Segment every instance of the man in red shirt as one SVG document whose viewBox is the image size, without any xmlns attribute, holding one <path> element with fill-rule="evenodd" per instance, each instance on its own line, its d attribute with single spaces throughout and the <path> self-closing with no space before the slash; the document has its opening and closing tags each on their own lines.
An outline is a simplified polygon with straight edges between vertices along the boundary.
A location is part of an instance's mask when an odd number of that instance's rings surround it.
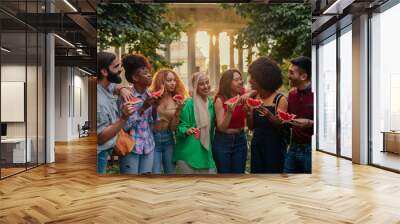
<svg viewBox="0 0 400 224">
<path fill-rule="evenodd" d="M 313 93 L 311 89 L 311 61 L 309 57 L 300 56 L 300 57 L 293 59 L 289 68 L 288 77 L 290 85 L 294 88 L 290 92 L 288 98 L 288 112 L 297 116 L 291 123 L 292 127 L 292 140 L 287 154 L 285 159 L 284 172 L 287 173 L 311 173 L 311 141 L 313 133 L 314 103 Z"/>
</svg>

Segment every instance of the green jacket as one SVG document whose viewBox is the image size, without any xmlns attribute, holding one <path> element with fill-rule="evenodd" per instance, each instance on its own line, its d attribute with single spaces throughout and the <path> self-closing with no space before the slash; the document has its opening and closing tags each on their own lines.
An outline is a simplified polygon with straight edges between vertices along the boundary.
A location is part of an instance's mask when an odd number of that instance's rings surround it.
<svg viewBox="0 0 400 224">
<path fill-rule="evenodd" d="M 178 126 L 176 130 L 176 145 L 174 149 L 173 160 L 175 162 L 179 160 L 182 160 L 189 164 L 192 168 L 199 169 L 215 168 L 215 165 L 212 154 L 212 141 L 214 136 L 215 122 L 215 115 L 213 102 L 212 98 L 209 98 L 208 103 L 208 110 L 209 112 L 211 125 L 210 130 L 210 145 L 209 150 L 206 150 L 201 144 L 199 140 L 192 135 L 188 136 L 186 133 L 188 129 L 192 127 L 196 127 L 195 117 L 194 112 L 193 99 L 189 98 L 182 109 L 180 115 L 180 121 Z"/>
</svg>

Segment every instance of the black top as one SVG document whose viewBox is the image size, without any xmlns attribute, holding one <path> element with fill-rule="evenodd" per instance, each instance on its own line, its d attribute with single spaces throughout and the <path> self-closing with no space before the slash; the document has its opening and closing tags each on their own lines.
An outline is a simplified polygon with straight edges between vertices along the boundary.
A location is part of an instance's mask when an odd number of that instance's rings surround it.
<svg viewBox="0 0 400 224">
<path fill-rule="evenodd" d="M 278 128 L 273 125 L 270 120 L 265 117 L 261 116 L 257 110 L 253 110 L 253 120 L 254 128 L 253 137 L 251 145 L 251 173 L 283 173 L 284 158 L 286 146 L 283 142 L 283 138 Z M 273 114 L 275 115 L 276 106 L 283 95 L 279 93 L 274 99 L 273 105 L 269 106 L 263 106 L 266 108 Z"/>
</svg>

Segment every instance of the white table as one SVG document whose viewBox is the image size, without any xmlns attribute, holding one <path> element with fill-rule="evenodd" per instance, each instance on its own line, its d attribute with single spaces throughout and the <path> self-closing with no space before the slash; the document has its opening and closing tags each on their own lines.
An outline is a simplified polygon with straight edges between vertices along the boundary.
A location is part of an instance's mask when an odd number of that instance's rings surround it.
<svg viewBox="0 0 400 224">
<path fill-rule="evenodd" d="M 27 138 L 25 143 L 25 138 L 7 138 L 5 139 L 1 139 L 1 144 L 2 150 L 3 152 L 3 147 L 12 147 L 12 162 L 15 163 L 20 163 L 31 162 L 31 148 L 32 142 L 30 138 Z M 26 152 L 25 149 L 26 141 L 28 143 L 27 145 Z"/>
</svg>

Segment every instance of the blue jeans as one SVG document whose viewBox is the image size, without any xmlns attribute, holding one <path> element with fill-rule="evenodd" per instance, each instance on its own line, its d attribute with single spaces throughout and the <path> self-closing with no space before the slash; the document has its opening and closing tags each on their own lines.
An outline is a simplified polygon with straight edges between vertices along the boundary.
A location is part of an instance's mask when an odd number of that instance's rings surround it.
<svg viewBox="0 0 400 224">
<path fill-rule="evenodd" d="M 247 142 L 246 137 L 244 131 L 236 134 L 229 134 L 218 132 L 216 132 L 212 149 L 213 151 L 214 160 L 216 164 L 218 173 L 244 173 L 245 169 L 246 162 L 247 156 Z"/>
<path fill-rule="evenodd" d="M 163 167 L 164 174 L 174 174 L 175 172 L 175 166 L 172 161 L 173 152 L 174 146 L 174 140 L 172 132 L 168 130 L 159 131 L 157 130 L 153 130 L 154 140 L 155 140 L 154 161 L 153 168 L 152 170 L 154 174 L 161 174 L 161 167 Z"/>
<path fill-rule="evenodd" d="M 284 167 L 284 173 L 311 173 L 311 165 L 312 159 L 311 148 L 311 144 L 300 144 L 292 143 L 290 146 L 286 156 Z"/>
<path fill-rule="evenodd" d="M 120 173 L 123 174 L 136 174 L 151 173 L 152 171 L 153 164 L 154 158 L 154 150 L 148 154 L 143 154 L 139 155 L 132 152 L 124 156 L 119 158 L 120 168 Z"/>
<path fill-rule="evenodd" d="M 108 153 L 110 152 L 111 154 L 112 150 L 113 149 L 107 149 L 109 150 L 104 150 L 97 154 L 97 173 L 100 174 L 106 174 L 108 158 Z"/>
</svg>

